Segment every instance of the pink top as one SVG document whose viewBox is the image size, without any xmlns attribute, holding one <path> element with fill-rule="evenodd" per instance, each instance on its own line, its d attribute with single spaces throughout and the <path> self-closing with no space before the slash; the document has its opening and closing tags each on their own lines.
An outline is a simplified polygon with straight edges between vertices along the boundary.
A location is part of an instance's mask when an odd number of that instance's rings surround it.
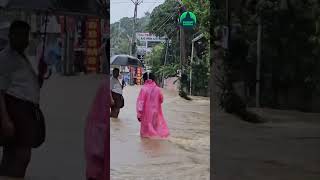
<svg viewBox="0 0 320 180">
<path fill-rule="evenodd" d="M 157 86 L 155 82 L 151 80 L 147 80 L 141 90 L 136 104 L 137 117 L 142 120 L 141 121 L 141 126 L 140 133 L 142 137 L 151 138 L 166 138 L 170 135 L 169 130 L 167 126 L 166 120 L 164 118 L 162 110 L 163 96 L 161 89 Z"/>
<path fill-rule="evenodd" d="M 110 125 L 109 120 L 110 112 L 108 111 L 110 104 L 110 97 L 109 78 L 104 79 L 97 92 L 87 119 L 85 130 L 85 145 L 86 167 L 86 175 L 87 179 L 92 178 L 96 180 L 110 180 L 110 144 L 110 132 L 109 127 Z"/>
</svg>

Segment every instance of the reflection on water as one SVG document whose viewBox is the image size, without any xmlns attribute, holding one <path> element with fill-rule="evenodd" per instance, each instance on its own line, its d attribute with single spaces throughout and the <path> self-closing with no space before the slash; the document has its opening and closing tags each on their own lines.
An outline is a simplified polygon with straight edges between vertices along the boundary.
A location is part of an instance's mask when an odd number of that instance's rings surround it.
<svg viewBox="0 0 320 180">
<path fill-rule="evenodd" d="M 143 153 L 150 156 L 151 157 L 160 157 L 160 156 L 165 154 L 166 150 L 168 149 L 168 145 L 166 145 L 166 141 L 160 140 L 155 140 L 143 138 L 141 138 L 141 145 Z"/>
<path fill-rule="evenodd" d="M 171 132 L 170 138 L 166 140 L 161 140 L 140 138 L 139 132 L 140 124 L 136 119 L 135 108 L 135 102 L 139 89 L 136 87 L 127 87 L 124 93 L 125 94 L 126 106 L 120 113 L 119 119 L 111 119 L 111 179 L 114 180 L 209 180 L 209 168 L 210 150 L 209 152 L 210 142 L 209 102 L 206 98 L 200 99 L 196 99 L 190 103 L 165 92 L 165 100 L 163 109 Z"/>
</svg>

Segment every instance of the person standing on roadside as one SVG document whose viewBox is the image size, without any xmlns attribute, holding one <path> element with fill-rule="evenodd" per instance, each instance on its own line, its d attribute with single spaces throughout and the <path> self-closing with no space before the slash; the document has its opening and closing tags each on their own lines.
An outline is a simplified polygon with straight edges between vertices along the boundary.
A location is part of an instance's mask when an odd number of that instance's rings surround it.
<svg viewBox="0 0 320 180">
<path fill-rule="evenodd" d="M 9 31 L 9 44 L 4 50 L 0 52 L 0 117 L 1 124 L 0 129 L 0 134 L 1 140 L 0 145 L 3 146 L 3 151 L 2 160 L 0 166 L 0 176 L 22 178 L 25 176 L 27 168 L 31 159 L 32 148 L 37 148 L 45 141 L 45 129 L 44 118 L 39 106 L 41 81 L 40 82 L 39 76 L 33 68 L 29 60 L 24 52 L 28 46 L 29 42 L 29 38 L 30 28 L 29 24 L 23 21 L 14 21 L 11 25 Z"/>
<path fill-rule="evenodd" d="M 124 106 L 124 99 L 122 93 L 123 95 L 123 89 L 122 85 L 119 80 L 120 71 L 118 68 L 114 68 L 112 77 L 110 79 L 111 98 L 112 105 L 111 106 L 111 114 L 110 114 L 112 118 L 118 118 L 119 113 L 121 108 L 125 107 Z"/>
</svg>

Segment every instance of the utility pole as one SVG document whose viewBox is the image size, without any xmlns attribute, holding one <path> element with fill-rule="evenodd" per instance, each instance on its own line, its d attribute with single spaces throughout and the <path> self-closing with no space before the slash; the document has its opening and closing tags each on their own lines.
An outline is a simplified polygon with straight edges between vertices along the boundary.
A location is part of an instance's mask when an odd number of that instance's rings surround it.
<svg viewBox="0 0 320 180">
<path fill-rule="evenodd" d="M 167 62 L 167 58 L 168 52 L 169 40 L 167 36 L 166 41 L 166 50 L 165 57 L 164 66 L 165 66 Z M 162 73 L 162 88 L 164 88 L 164 81 L 165 83 L 164 73 Z"/>
<path fill-rule="evenodd" d="M 133 28 L 132 41 L 131 48 L 132 50 L 130 55 L 131 55 L 135 56 L 136 54 L 135 48 L 136 44 L 135 45 L 136 39 L 136 23 L 137 17 L 138 5 L 139 5 L 144 1 L 142 0 L 131 0 L 134 4 L 135 8 L 134 9 L 134 17 Z"/>
<path fill-rule="evenodd" d="M 135 45 L 136 47 L 135 41 L 136 43 L 136 21 L 137 17 L 138 5 L 139 5 L 144 1 L 142 0 L 131 0 L 134 5 L 134 14 L 133 25 L 133 29 L 132 36 L 129 49 L 130 49 L 130 55 L 132 56 L 136 56 Z M 134 84 L 133 79 L 133 73 L 131 67 L 130 68 L 130 84 L 132 85 Z"/>
<path fill-rule="evenodd" d="M 185 47 L 185 32 L 182 26 L 180 28 L 180 61 L 182 69 L 182 71 L 184 71 L 183 64 L 185 64 L 186 60 Z"/>
<path fill-rule="evenodd" d="M 117 41 L 119 44 L 120 40 L 121 28 L 121 21 L 119 20 L 118 33 Z"/>
<path fill-rule="evenodd" d="M 179 37 L 180 45 L 180 60 L 181 74 L 185 73 L 184 72 L 183 64 L 187 63 L 186 62 L 185 43 L 185 32 L 181 24 L 180 26 L 179 33 L 180 39 Z M 178 0 L 178 2 L 180 5 L 179 14 L 179 18 L 182 14 L 183 8 L 183 4 L 181 0 Z"/>
</svg>

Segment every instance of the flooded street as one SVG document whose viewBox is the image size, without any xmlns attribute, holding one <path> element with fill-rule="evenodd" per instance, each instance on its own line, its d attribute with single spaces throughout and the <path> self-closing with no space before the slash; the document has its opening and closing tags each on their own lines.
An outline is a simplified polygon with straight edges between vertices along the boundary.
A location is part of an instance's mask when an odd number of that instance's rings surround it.
<svg viewBox="0 0 320 180">
<path fill-rule="evenodd" d="M 136 119 L 135 104 L 140 88 L 138 85 L 124 88 L 125 107 L 121 111 L 118 119 L 111 119 L 111 146 L 111 179 L 114 180 L 203 180 L 209 180 L 210 156 L 210 121 L 209 98 L 204 98 L 194 97 L 194 101 L 187 101 L 180 98 L 177 94 L 168 91 L 164 91 L 164 102 L 163 106 L 164 114 L 169 126 L 171 135 L 168 140 L 159 140 L 141 139 L 139 134 L 140 124 Z"/>
</svg>

